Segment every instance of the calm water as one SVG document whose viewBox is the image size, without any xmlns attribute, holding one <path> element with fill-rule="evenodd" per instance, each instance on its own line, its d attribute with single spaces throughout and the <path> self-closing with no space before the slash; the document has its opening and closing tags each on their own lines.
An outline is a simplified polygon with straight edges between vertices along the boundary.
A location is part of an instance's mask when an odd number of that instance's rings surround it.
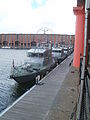
<svg viewBox="0 0 90 120">
<path fill-rule="evenodd" d="M 26 59 L 26 51 L 28 50 L 21 50 L 5 49 L 0 49 L 0 112 L 2 111 L 10 105 L 20 96 L 26 91 L 26 88 L 25 88 L 21 86 L 12 79 L 9 78 L 9 77 L 11 70 L 12 62 L 14 58 L 15 65 L 20 64 L 21 64 L 25 61 L 23 60 Z"/>
</svg>

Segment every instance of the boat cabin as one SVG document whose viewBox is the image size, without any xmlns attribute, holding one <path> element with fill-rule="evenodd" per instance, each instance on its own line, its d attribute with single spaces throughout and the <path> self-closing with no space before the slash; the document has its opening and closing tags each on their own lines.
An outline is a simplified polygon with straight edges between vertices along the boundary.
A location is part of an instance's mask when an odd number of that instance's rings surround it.
<svg viewBox="0 0 90 120">
<path fill-rule="evenodd" d="M 53 57 L 61 57 L 63 52 L 63 49 L 59 47 L 52 47 L 52 51 Z"/>
<path fill-rule="evenodd" d="M 34 63 L 35 65 L 35 63 L 39 64 L 40 63 L 44 65 L 42 66 L 44 66 L 50 63 L 51 61 L 52 63 L 52 53 L 50 49 L 40 48 L 31 48 L 31 49 L 27 51 L 27 57 L 29 57 L 29 61 L 30 63 Z"/>
</svg>

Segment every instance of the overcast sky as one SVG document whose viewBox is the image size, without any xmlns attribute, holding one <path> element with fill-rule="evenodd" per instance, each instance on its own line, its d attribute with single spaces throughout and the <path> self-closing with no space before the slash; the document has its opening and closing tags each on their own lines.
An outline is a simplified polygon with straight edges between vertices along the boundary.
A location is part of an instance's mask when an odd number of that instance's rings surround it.
<svg viewBox="0 0 90 120">
<path fill-rule="evenodd" d="M 46 27 L 52 30 L 54 32 L 52 33 L 67 34 L 74 34 L 75 32 L 75 16 L 73 13 L 73 6 L 75 6 L 77 0 L 0 0 L 0 33 L 37 33 L 38 30 L 43 27 Z"/>
</svg>

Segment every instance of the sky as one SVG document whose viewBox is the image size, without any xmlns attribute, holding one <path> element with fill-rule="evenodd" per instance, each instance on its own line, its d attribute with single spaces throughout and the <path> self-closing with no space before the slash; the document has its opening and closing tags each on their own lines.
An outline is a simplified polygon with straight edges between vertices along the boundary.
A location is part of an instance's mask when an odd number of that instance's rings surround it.
<svg viewBox="0 0 90 120">
<path fill-rule="evenodd" d="M 41 33 L 44 31 L 41 29 L 47 28 L 46 33 L 61 34 L 74 34 L 75 32 L 75 24 L 76 18 L 73 12 L 73 8 L 76 4 L 76 1 L 78 0 L 0 0 L 0 33 L 25 33 L 32 34 Z"/>
</svg>

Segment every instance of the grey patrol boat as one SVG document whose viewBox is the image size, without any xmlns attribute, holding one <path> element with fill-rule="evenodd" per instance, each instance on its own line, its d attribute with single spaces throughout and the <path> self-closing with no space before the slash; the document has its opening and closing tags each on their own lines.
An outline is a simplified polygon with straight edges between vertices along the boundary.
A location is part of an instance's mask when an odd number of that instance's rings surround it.
<svg viewBox="0 0 90 120">
<path fill-rule="evenodd" d="M 55 60 L 56 64 L 60 64 L 66 57 L 66 54 L 64 54 L 64 49 L 59 47 L 52 47 L 52 53 Z"/>
<path fill-rule="evenodd" d="M 52 50 L 47 48 L 31 48 L 31 49 L 27 51 L 28 60 L 23 64 L 19 66 L 15 66 L 14 63 L 11 71 L 10 79 L 11 78 L 12 78 L 17 82 L 20 84 L 24 84 L 30 82 L 28 83 L 32 82 L 35 82 L 35 78 L 39 75 L 42 76 L 40 75 L 45 75 L 47 71 L 51 71 L 55 66 L 55 61 L 52 56 Z"/>
</svg>

